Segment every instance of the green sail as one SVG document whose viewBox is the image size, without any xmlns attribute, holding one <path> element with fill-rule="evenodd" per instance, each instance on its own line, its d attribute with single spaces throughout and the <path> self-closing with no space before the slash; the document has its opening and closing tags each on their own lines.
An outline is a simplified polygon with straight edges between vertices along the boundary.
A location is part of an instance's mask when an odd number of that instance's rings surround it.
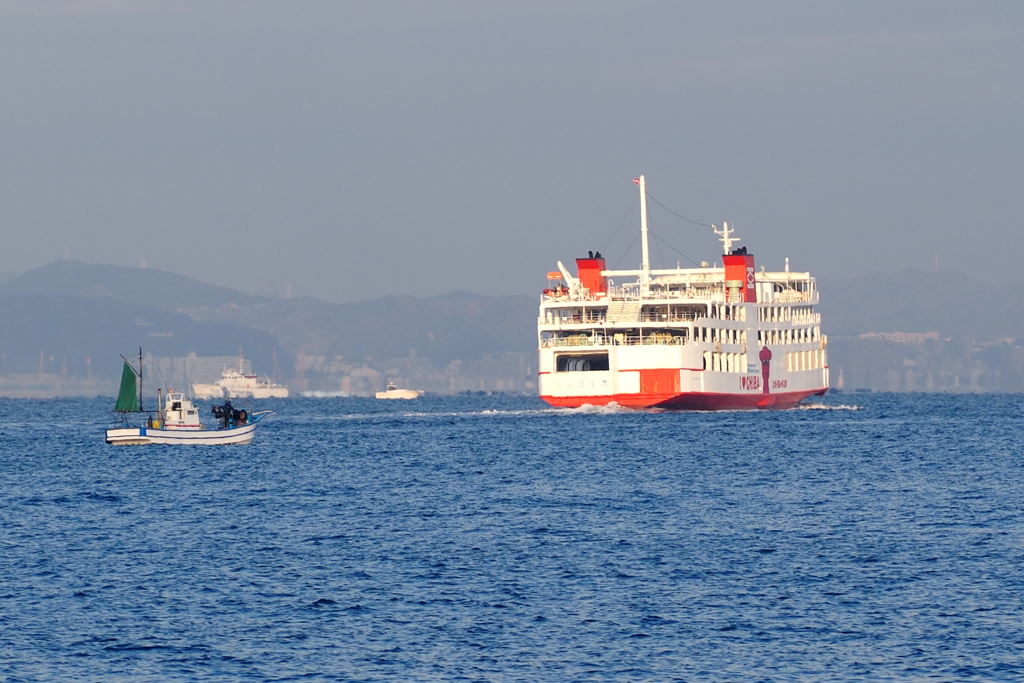
<svg viewBox="0 0 1024 683">
<path fill-rule="evenodd" d="M 125 362 L 122 375 L 119 393 L 115 409 L 116 411 L 133 412 L 139 412 L 139 405 L 137 387 L 137 374 L 129 363 Z"/>
</svg>

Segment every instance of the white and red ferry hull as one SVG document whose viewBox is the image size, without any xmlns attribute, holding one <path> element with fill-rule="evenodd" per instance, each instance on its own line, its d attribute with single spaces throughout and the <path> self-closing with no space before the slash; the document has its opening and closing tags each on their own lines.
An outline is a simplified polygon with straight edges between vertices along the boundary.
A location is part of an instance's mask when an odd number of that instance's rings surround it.
<svg viewBox="0 0 1024 683">
<path fill-rule="evenodd" d="M 635 409 L 688 410 L 704 411 L 723 410 L 790 409 L 810 397 L 824 395 L 829 388 L 827 367 L 804 371 L 777 371 L 773 377 L 768 368 L 765 373 L 733 373 L 680 368 L 651 368 L 588 372 L 560 372 L 540 371 L 539 376 L 540 398 L 555 407 L 577 408 L 586 405 L 600 406 L 613 404 Z"/>
<path fill-rule="evenodd" d="M 828 388 L 823 388 L 816 390 L 795 391 L 776 394 L 758 395 L 707 393 L 690 393 L 651 395 L 623 394 L 608 395 L 559 397 L 551 396 L 540 397 L 554 407 L 577 408 L 587 405 L 602 406 L 613 404 L 632 409 L 649 409 L 703 411 L 769 409 L 791 409 L 812 395 L 824 395 Z"/>
</svg>

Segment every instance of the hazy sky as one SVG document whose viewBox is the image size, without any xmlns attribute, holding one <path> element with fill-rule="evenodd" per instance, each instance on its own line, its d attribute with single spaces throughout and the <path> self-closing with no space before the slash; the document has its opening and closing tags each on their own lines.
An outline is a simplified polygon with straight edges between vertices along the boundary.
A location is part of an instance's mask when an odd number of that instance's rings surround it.
<svg viewBox="0 0 1024 683">
<path fill-rule="evenodd" d="M 253 293 L 310 295 L 342 302 L 390 293 L 433 294 L 461 288 L 490 294 L 537 293 L 554 264 L 599 248 L 620 268 L 636 267 L 638 211 L 632 177 L 645 173 L 651 195 L 673 211 L 702 223 L 730 221 L 759 262 L 778 269 L 787 255 L 794 267 L 826 278 L 910 267 L 954 266 L 974 276 L 1013 279 L 1024 248 L 1024 4 L 1017 2 L 530 2 L 396 2 L 159 0 L 0 0 L 0 271 L 24 271 L 60 258 L 166 269 Z M 688 263 L 667 245 L 698 261 L 721 253 L 709 228 L 691 225 L 652 204 L 653 265 Z"/>
</svg>

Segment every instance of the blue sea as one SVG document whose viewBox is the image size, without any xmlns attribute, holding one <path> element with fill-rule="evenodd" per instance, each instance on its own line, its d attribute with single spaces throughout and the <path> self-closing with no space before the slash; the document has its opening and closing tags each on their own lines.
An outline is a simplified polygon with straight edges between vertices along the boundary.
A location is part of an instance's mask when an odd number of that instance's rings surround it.
<svg viewBox="0 0 1024 683">
<path fill-rule="evenodd" d="M 0 681 L 1024 681 L 1024 397 L 1017 395 L 917 395 L 833 393 L 800 409 L 778 412 L 656 413 L 600 409 L 554 410 L 530 396 L 427 397 L 411 402 L 343 398 L 279 400 L 249 447 L 112 447 L 102 443 L 113 400 L 0 400 Z"/>
</svg>

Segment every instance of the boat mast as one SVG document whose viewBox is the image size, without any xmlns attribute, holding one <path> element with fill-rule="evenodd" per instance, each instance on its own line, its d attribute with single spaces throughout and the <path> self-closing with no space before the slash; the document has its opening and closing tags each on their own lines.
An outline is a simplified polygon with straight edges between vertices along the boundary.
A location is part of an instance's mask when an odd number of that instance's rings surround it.
<svg viewBox="0 0 1024 683">
<path fill-rule="evenodd" d="M 723 242 L 724 247 L 723 254 L 728 255 L 731 250 L 731 246 L 733 242 L 740 241 L 740 238 L 730 237 L 735 231 L 730 229 L 727 222 L 723 222 L 723 230 L 719 230 L 716 226 L 712 225 L 714 233 L 721 236 L 719 240 Z"/>
<path fill-rule="evenodd" d="M 140 346 L 139 355 L 139 395 L 138 399 L 139 403 L 139 413 L 143 412 L 143 385 L 142 360 L 143 360 L 141 347 Z"/>
<path fill-rule="evenodd" d="M 642 247 L 641 280 L 642 286 L 645 290 L 649 282 L 650 272 L 648 241 L 647 202 L 645 184 L 645 179 L 642 174 L 635 182 L 639 183 L 641 203 L 641 233 Z"/>
</svg>

